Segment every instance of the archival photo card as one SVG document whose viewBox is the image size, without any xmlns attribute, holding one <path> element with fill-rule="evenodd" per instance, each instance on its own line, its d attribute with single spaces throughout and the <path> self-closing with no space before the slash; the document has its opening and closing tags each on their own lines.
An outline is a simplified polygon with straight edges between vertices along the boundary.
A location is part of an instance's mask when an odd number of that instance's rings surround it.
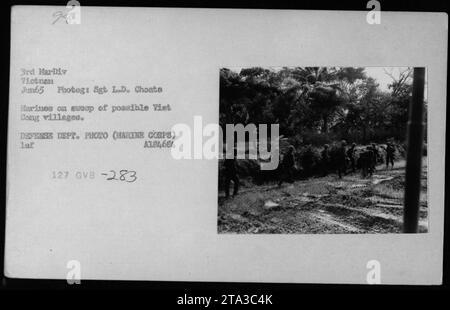
<svg viewBox="0 0 450 310">
<path fill-rule="evenodd" d="M 433 285 L 442 283 L 444 215 L 444 189 L 448 15 L 437 13 L 380 12 L 379 24 L 367 18 L 370 11 L 339 12 L 333 11 L 99 7 L 80 6 L 13 6 L 11 12 L 11 48 L 8 128 L 5 249 L 4 276 L 13 279 L 60 279 L 74 285 L 89 280 L 237 282 L 268 283 L 384 284 Z"/>
</svg>

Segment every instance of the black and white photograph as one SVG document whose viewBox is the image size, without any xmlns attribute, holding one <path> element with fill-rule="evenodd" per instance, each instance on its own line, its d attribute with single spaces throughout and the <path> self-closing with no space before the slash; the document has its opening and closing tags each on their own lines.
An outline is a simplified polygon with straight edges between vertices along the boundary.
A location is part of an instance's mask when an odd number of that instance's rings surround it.
<svg viewBox="0 0 450 310">
<path fill-rule="evenodd" d="M 221 68 L 220 73 L 220 126 L 225 129 L 226 124 L 241 124 L 251 131 L 249 124 L 279 124 L 279 163 L 275 170 L 261 170 L 261 158 L 251 159 L 247 157 L 224 158 L 219 165 L 218 233 L 259 234 L 282 234 L 401 233 L 403 225 L 406 174 L 408 112 L 412 96 L 414 67 L 249 67 L 245 68 Z M 422 137 L 413 137 L 421 143 L 420 149 L 422 164 L 420 179 L 419 218 L 418 233 L 428 232 L 427 175 L 427 132 Z M 261 142 L 248 140 L 235 142 L 233 148 L 243 148 L 243 154 L 247 154 Z M 426 111 L 426 79 L 422 79 L 425 96 L 421 108 Z M 426 129 L 426 112 L 421 126 Z"/>
<path fill-rule="evenodd" d="M 449 212 L 445 212 L 446 154 L 448 16 L 441 8 L 429 12 L 425 6 L 393 6 L 373 0 L 356 3 L 353 9 L 340 1 L 320 10 L 317 2 L 272 6 L 258 3 L 236 6 L 198 2 L 179 6 L 162 2 L 142 3 L 123 2 L 102 3 L 68 0 L 32 5 L 15 1 L 3 11 L 6 36 L 3 97 L 4 185 L 5 195 L 0 246 L 1 288 L 52 287 L 67 289 L 112 288 L 152 288 L 167 306 L 276 305 L 291 301 L 278 294 L 285 290 L 299 306 L 306 304 L 297 291 L 308 287 L 391 286 L 437 286 L 444 283 Z M 177 289 L 169 299 L 158 293 L 172 286 Z M 152 307 L 155 297 L 148 294 L 147 300 Z"/>
</svg>

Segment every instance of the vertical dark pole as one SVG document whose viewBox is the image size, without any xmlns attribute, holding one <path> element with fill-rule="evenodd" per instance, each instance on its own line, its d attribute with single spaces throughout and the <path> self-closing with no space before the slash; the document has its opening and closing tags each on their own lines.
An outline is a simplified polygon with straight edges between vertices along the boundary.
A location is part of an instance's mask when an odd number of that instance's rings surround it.
<svg viewBox="0 0 450 310">
<path fill-rule="evenodd" d="M 412 98 L 409 109 L 410 109 L 408 126 L 407 147 L 406 177 L 405 186 L 404 209 L 404 225 L 403 229 L 405 233 L 416 233 L 418 228 L 419 212 L 419 204 L 421 184 L 421 173 L 424 130 L 423 118 L 424 106 L 423 102 L 424 96 L 425 72 L 425 68 L 414 68 Z"/>
</svg>

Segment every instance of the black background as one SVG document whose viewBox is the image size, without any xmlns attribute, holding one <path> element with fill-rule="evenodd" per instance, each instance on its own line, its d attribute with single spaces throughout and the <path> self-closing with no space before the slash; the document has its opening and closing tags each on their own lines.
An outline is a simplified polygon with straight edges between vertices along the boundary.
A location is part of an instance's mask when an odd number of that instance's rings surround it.
<svg viewBox="0 0 450 310">
<path fill-rule="evenodd" d="M 395 293 L 390 295 L 400 301 L 400 307 L 409 309 L 409 303 L 425 302 L 429 308 L 435 301 L 435 293 L 449 293 L 449 212 L 446 199 L 445 200 L 444 269 L 443 286 L 396 286 L 374 285 L 339 285 L 323 284 L 319 285 L 299 284 L 192 282 L 121 281 L 103 281 L 81 280 L 81 285 L 68 285 L 65 280 L 30 280 L 5 278 L 3 274 L 3 262 L 5 215 L 6 159 L 7 124 L 9 93 L 10 10 L 11 5 L 66 5 L 67 1 L 1 1 L 1 49 L 2 53 L 0 73 L 1 77 L 0 124 L 1 132 L 0 141 L 1 149 L 0 202 L 0 264 L 2 281 L 0 287 L 0 291 L 14 292 L 28 290 L 47 290 L 52 289 L 70 291 L 80 291 L 95 290 L 98 294 L 103 289 L 122 290 L 149 290 L 143 300 L 142 308 L 152 308 L 157 303 L 167 306 L 176 306 L 177 297 L 186 294 L 193 296 L 208 296 L 219 299 L 222 294 L 269 294 L 275 306 L 291 304 L 298 308 L 320 307 L 324 302 L 333 306 L 343 303 L 347 306 L 365 307 L 369 305 L 386 307 L 394 305 L 380 294 L 388 291 Z M 367 1 L 219 1 L 114 1 L 87 1 L 79 0 L 81 6 L 126 6 L 151 7 L 231 8 L 285 9 L 308 10 L 348 10 L 367 11 L 366 7 Z M 381 11 L 448 12 L 449 1 L 381 1 Z M 61 306 L 80 303 L 71 295 L 66 295 L 67 299 Z M 116 295 L 95 294 L 105 301 L 114 302 Z M 42 299 L 48 304 L 55 304 L 54 300 L 44 294 L 35 301 Z M 426 291 L 432 295 L 425 298 L 418 297 L 417 291 Z M 138 296 L 132 295 L 127 296 L 130 302 Z M 447 120 L 450 114 L 447 107 Z M 447 172 L 446 174 L 446 193 L 447 191 Z M 20 297 L 14 300 L 20 301 Z"/>
</svg>

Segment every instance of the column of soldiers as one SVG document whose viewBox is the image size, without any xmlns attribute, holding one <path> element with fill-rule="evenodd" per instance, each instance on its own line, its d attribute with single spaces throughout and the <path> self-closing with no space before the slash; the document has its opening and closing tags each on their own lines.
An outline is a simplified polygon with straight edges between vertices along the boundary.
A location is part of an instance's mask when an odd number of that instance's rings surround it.
<svg viewBox="0 0 450 310">
<path fill-rule="evenodd" d="M 356 144 L 352 143 L 347 149 L 347 142 L 343 139 L 331 157 L 328 144 L 325 144 L 321 154 L 321 160 L 320 165 L 322 168 L 322 176 L 327 176 L 332 171 L 337 172 L 339 178 L 347 174 L 347 169 L 351 172 L 356 172 L 357 168 L 360 168 L 363 177 L 372 176 L 376 169 L 377 163 L 383 161 L 383 159 L 376 144 L 372 143 L 368 146 L 364 147 L 359 153 L 359 157 L 357 159 Z M 295 148 L 291 145 L 284 156 L 279 169 L 279 185 L 286 181 L 292 183 L 293 181 L 293 172 L 295 169 Z M 386 165 L 386 169 L 388 169 L 389 165 L 394 166 L 394 161 L 395 147 L 391 142 L 387 142 L 387 146 L 384 149 L 386 154 L 385 159 Z"/>
<path fill-rule="evenodd" d="M 376 169 L 377 162 L 382 161 L 382 157 L 375 143 L 369 145 L 360 150 L 358 159 L 356 156 L 356 144 L 352 143 L 347 149 L 347 142 L 343 139 L 331 157 L 328 144 L 325 144 L 321 154 L 321 160 L 320 165 L 323 171 L 322 175 L 327 176 L 330 171 L 335 171 L 340 179 L 347 174 L 347 168 L 356 173 L 357 168 L 361 169 L 362 177 L 372 176 Z M 292 183 L 294 180 L 293 176 L 296 169 L 295 147 L 290 145 L 280 164 L 278 171 L 278 185 L 281 186 L 283 182 L 287 182 Z M 236 167 L 236 151 L 233 157 L 225 159 L 225 192 L 227 199 L 229 196 L 229 190 L 230 184 L 232 181 L 234 185 L 233 196 L 237 195 L 239 187 L 239 180 Z M 396 148 L 392 142 L 387 142 L 387 147 L 382 147 L 385 151 L 385 156 L 386 170 L 390 164 L 393 169 L 394 165 L 395 153 Z"/>
<path fill-rule="evenodd" d="M 361 168 L 362 177 L 372 176 L 376 169 L 376 166 L 379 161 L 382 161 L 382 157 L 376 144 L 373 143 L 363 148 L 359 153 L 359 159 L 356 158 L 356 145 L 354 142 L 347 150 L 346 146 L 347 144 L 345 140 L 343 140 L 338 147 L 334 155 L 335 158 L 331 159 L 329 152 L 329 145 L 325 143 L 321 156 L 321 164 L 323 171 L 323 176 L 327 176 L 330 171 L 336 171 L 340 179 L 342 175 L 347 173 L 347 168 L 351 168 L 351 172 L 355 172 L 357 167 Z M 387 170 L 390 164 L 392 168 L 394 167 L 395 151 L 395 147 L 392 142 L 387 142 L 387 146 L 382 148 L 384 149 L 386 154 L 385 159 Z"/>
</svg>

